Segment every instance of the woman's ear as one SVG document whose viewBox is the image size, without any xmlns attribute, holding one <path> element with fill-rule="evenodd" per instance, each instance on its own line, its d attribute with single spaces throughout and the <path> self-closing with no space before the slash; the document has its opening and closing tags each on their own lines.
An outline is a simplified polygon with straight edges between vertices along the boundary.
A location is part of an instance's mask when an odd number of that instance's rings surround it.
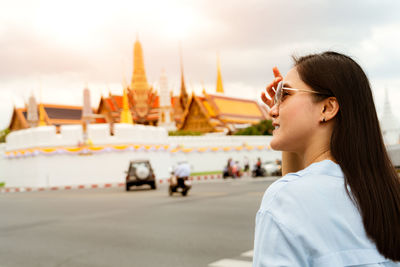
<svg viewBox="0 0 400 267">
<path fill-rule="evenodd" d="M 329 121 L 335 117 L 339 110 L 339 105 L 337 99 L 334 97 L 330 97 L 322 101 L 321 117 L 320 121 L 323 122 Z"/>
</svg>

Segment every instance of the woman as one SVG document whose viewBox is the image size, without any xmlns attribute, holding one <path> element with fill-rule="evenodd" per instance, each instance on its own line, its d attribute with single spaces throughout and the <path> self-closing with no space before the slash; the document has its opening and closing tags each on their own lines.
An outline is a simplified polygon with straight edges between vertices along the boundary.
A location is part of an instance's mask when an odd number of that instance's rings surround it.
<svg viewBox="0 0 400 267">
<path fill-rule="evenodd" d="M 262 99 L 270 108 L 270 112 L 275 128 L 270 145 L 273 149 L 283 151 L 282 159 L 283 177 L 274 183 L 267 189 L 256 217 L 256 224 L 253 266 L 320 266 L 325 267 L 336 266 L 400 266 L 400 242 L 400 183 L 399 178 L 388 157 L 383 141 L 368 79 L 359 65 L 349 57 L 335 52 L 326 52 L 294 59 L 294 66 L 283 79 L 278 70 L 274 68 L 275 79 L 267 88 L 268 98 L 263 92 Z"/>
</svg>

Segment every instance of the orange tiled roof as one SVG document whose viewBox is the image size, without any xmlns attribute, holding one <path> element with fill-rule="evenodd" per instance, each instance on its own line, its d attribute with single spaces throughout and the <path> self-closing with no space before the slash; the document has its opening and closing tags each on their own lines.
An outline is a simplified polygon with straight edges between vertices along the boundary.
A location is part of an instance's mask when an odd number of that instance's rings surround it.
<svg viewBox="0 0 400 267">
<path fill-rule="evenodd" d="M 223 96 L 215 95 L 207 95 L 207 99 L 210 104 L 215 107 L 217 112 L 220 117 L 223 116 L 233 118 L 233 117 L 253 119 L 265 119 L 265 115 L 256 101 L 252 100 L 243 99 Z"/>
<path fill-rule="evenodd" d="M 109 98 L 104 98 L 104 99 L 109 106 L 112 111 L 117 111 L 117 110 L 113 103 L 112 104 L 112 100 Z"/>
<path fill-rule="evenodd" d="M 117 103 L 117 107 L 120 109 L 124 108 L 123 107 L 123 97 L 118 95 L 113 95 L 113 97 L 116 103 Z"/>
<path fill-rule="evenodd" d="M 43 104 L 45 112 L 45 116 L 47 123 L 51 124 L 51 125 L 55 124 L 59 125 L 68 124 L 77 124 L 81 123 L 82 111 L 82 106 L 74 106 L 51 104 Z M 27 110 L 24 106 L 24 108 L 15 108 L 14 113 L 10 122 L 10 130 L 14 122 L 17 118 L 21 123 L 23 128 L 28 128 L 29 126 L 27 122 Z M 39 111 L 39 104 L 38 109 Z"/>
<path fill-rule="evenodd" d="M 179 96 L 173 96 L 171 99 L 171 104 L 173 108 L 175 108 L 181 104 L 179 102 L 180 100 Z"/>
<path fill-rule="evenodd" d="M 157 95 L 156 94 L 155 99 L 153 102 L 152 108 L 159 108 L 160 104 L 159 106 L 159 96 Z"/>
</svg>

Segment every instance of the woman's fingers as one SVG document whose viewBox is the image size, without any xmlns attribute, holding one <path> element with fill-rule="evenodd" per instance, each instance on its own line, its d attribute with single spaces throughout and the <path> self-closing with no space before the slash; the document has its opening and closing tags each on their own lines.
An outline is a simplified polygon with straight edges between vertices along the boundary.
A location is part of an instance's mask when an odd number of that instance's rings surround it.
<svg viewBox="0 0 400 267">
<path fill-rule="evenodd" d="M 275 81 L 271 83 L 266 87 L 266 90 L 270 98 L 273 99 L 275 95 L 275 90 L 276 86 L 275 85 Z"/>
<path fill-rule="evenodd" d="M 274 88 L 277 88 L 278 83 L 283 80 L 283 78 L 278 68 L 277 67 L 273 67 L 274 79 Z"/>
<path fill-rule="evenodd" d="M 282 76 L 278 68 L 276 66 L 274 67 L 273 68 L 273 72 L 275 77 L 278 78 L 278 77 L 282 78 Z"/>
<path fill-rule="evenodd" d="M 281 74 L 277 67 L 274 67 L 273 69 L 274 77 L 275 77 L 273 81 L 266 87 L 266 92 L 267 92 L 269 97 L 268 98 L 265 92 L 262 92 L 261 97 L 262 101 L 271 108 L 274 104 L 274 102 L 273 100 L 275 95 L 275 91 L 279 82 L 283 79 Z"/>
<path fill-rule="evenodd" d="M 273 105 L 273 101 L 270 99 L 266 97 L 265 92 L 262 92 L 261 94 L 261 98 L 263 102 L 271 108 Z"/>
</svg>

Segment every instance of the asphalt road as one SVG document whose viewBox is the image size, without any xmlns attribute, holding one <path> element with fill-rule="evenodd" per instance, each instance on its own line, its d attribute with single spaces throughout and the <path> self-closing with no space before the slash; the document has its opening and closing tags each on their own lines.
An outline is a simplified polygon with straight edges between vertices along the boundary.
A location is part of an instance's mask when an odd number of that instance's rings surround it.
<svg viewBox="0 0 400 267">
<path fill-rule="evenodd" d="M 233 266 L 233 262 L 244 264 L 236 266 L 250 266 L 253 240 L 255 215 L 264 192 L 274 179 L 268 178 L 257 179 L 244 178 L 236 180 L 226 180 L 195 184 L 187 197 L 176 195 L 169 197 L 166 186 L 159 186 L 157 190 L 135 189 L 128 193 L 121 188 L 32 192 L 0 194 L 0 266 L 157 266 Z"/>
</svg>

